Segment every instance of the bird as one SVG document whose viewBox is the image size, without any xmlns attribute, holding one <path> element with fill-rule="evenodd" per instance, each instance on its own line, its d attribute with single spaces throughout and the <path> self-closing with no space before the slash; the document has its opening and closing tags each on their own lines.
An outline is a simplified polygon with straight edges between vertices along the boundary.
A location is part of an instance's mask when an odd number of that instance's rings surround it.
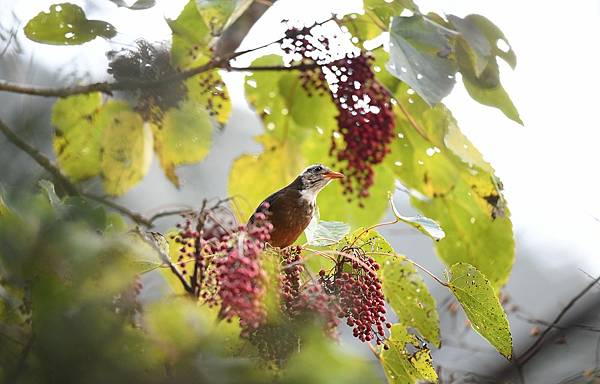
<svg viewBox="0 0 600 384">
<path fill-rule="evenodd" d="M 333 180 L 344 178 L 342 173 L 336 172 L 321 164 L 314 164 L 305 169 L 288 185 L 264 199 L 249 219 L 249 224 L 253 224 L 259 212 L 265 214 L 272 226 L 269 243 L 273 247 L 284 248 L 294 243 L 311 221 L 316 208 L 316 199 L 319 192 Z"/>
</svg>

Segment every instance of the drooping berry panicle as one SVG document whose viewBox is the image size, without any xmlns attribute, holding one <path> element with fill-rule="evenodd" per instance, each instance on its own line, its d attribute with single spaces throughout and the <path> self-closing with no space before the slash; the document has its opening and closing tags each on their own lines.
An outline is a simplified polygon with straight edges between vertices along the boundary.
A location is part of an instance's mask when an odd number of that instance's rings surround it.
<svg viewBox="0 0 600 384">
<path fill-rule="evenodd" d="M 336 296 L 325 292 L 321 284 L 320 280 L 309 281 L 304 284 L 301 280 L 301 275 L 304 268 L 301 252 L 301 247 L 297 246 L 293 246 L 283 250 L 282 272 L 280 276 L 280 288 L 282 312 L 288 316 L 291 320 L 297 320 L 316 319 L 322 322 L 325 332 L 331 336 L 335 336 L 335 332 L 336 328 L 339 323 L 338 314 L 340 310 L 339 304 Z"/>
<path fill-rule="evenodd" d="M 377 345 L 384 344 L 386 335 L 385 328 L 390 328 L 391 324 L 386 319 L 385 301 L 380 280 L 376 271 L 381 267 L 374 259 L 367 256 L 358 249 L 347 249 L 342 252 L 349 255 L 340 257 L 333 272 L 329 274 L 324 270 L 320 270 L 320 278 L 326 290 L 337 294 L 340 301 L 340 310 L 338 314 L 339 318 L 346 318 L 346 324 L 353 329 L 353 335 L 361 341 L 366 342 L 375 341 Z"/>
<path fill-rule="evenodd" d="M 283 50 L 294 60 L 306 64 L 316 64 L 318 69 L 308 69 L 302 72 L 300 76 L 304 88 L 311 94 L 316 91 L 320 93 L 329 92 L 338 110 L 337 121 L 338 131 L 334 132 L 329 153 L 340 163 L 341 170 L 347 177 L 342 181 L 345 194 L 353 194 L 363 199 L 369 195 L 368 189 L 374 184 L 374 173 L 373 166 L 382 162 L 390 150 L 389 146 L 394 137 L 395 121 L 389 92 L 378 82 L 372 69 L 373 57 L 366 52 L 344 51 L 338 37 L 333 35 L 335 43 L 323 36 L 315 37 L 311 28 L 296 29 L 292 27 L 287 33 L 282 45 Z M 344 142 L 342 146 L 336 141 L 336 135 L 342 137 Z"/>
<path fill-rule="evenodd" d="M 265 321 L 266 313 L 262 300 L 265 291 L 266 275 L 261 266 L 260 257 L 272 227 L 263 213 L 257 213 L 253 224 L 246 226 L 240 226 L 235 234 L 225 240 L 227 245 L 224 251 L 224 255 L 216 258 L 215 263 L 216 280 L 218 285 L 217 292 L 220 306 L 219 315 L 222 319 L 230 320 L 236 315 L 239 319 L 243 336 L 247 336 L 251 331 L 259 327 Z"/>
</svg>

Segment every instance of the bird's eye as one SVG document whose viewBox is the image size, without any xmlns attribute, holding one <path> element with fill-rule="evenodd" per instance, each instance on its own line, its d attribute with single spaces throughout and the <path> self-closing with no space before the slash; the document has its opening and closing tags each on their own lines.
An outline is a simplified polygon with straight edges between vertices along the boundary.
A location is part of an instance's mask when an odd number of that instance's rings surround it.
<svg viewBox="0 0 600 384">
<path fill-rule="evenodd" d="M 320 166 L 316 166 L 314 169 L 314 171 L 318 172 L 322 172 L 324 170 L 322 166 L 318 165 Z"/>
</svg>

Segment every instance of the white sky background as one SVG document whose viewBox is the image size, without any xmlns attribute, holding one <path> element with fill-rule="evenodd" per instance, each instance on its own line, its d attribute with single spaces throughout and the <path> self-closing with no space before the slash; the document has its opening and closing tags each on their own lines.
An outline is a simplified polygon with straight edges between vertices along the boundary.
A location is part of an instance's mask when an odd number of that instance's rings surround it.
<svg viewBox="0 0 600 384">
<path fill-rule="evenodd" d="M 513 123 L 496 110 L 478 104 L 470 98 L 459 82 L 451 95 L 444 100 L 457 119 L 460 127 L 496 169 L 503 182 L 518 239 L 530 249 L 539 262 L 550 263 L 557 267 L 569 263 L 593 274 L 600 272 L 600 220 L 600 191 L 600 125 L 597 113 L 600 108 L 600 0 L 580 0 L 571 2 L 567 11 L 564 2 L 554 1 L 539 2 L 510 0 L 496 1 L 458 0 L 452 1 L 416 0 L 421 9 L 464 16 L 470 13 L 479 13 L 489 18 L 501 28 L 517 54 L 518 64 L 514 72 L 506 65 L 501 66 L 503 83 L 521 114 L 525 127 Z M 280 23 L 280 19 L 322 20 L 330 16 L 331 12 L 357 10 L 360 6 L 360 0 L 281 0 L 269 10 L 244 41 L 243 48 L 251 48 L 275 39 L 284 28 Z M 129 43 L 140 37 L 157 41 L 169 41 L 170 31 L 162 17 L 175 18 L 186 0 L 159 0 L 157 6 L 148 11 L 133 11 L 117 8 L 105 19 L 115 25 L 120 34 L 113 40 L 119 43 Z M 26 46 L 34 49 L 32 60 L 44 59 L 51 68 L 83 67 L 95 77 L 102 78 L 105 73 L 105 50 L 123 47 L 98 39 L 79 47 L 58 47 L 25 42 Z M 56 1 L 28 1 L 0 0 L 0 20 L 7 20 L 10 8 L 23 20 L 27 20 Z M 246 107 L 239 74 L 227 75 L 234 104 Z M 87 17 L 100 17 L 90 12 Z"/>
</svg>

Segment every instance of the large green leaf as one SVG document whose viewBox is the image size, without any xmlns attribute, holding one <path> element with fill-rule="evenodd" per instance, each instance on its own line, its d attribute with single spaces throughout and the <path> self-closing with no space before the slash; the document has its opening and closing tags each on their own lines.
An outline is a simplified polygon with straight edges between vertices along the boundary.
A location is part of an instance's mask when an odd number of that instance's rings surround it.
<svg viewBox="0 0 600 384">
<path fill-rule="evenodd" d="M 428 349 L 421 348 L 415 336 L 408 333 L 404 324 L 394 324 L 391 329 L 391 336 L 387 339 L 386 343 L 389 349 L 385 350 L 381 353 L 381 361 L 389 384 L 414 384 L 422 382 L 437 382 L 437 375 L 432 363 L 431 355 Z M 409 353 L 405 347 L 412 344 L 412 348 L 416 348 L 415 353 Z"/>
<path fill-rule="evenodd" d="M 160 123 L 152 126 L 154 137 L 154 147 L 166 176 L 174 185 L 179 186 L 179 181 L 174 168 L 183 164 L 199 162 L 208 154 L 212 137 L 212 126 L 207 113 L 200 105 L 192 100 L 187 100 L 177 108 L 169 109 Z"/>
<path fill-rule="evenodd" d="M 464 263 L 457 263 L 450 268 L 450 277 L 449 286 L 452 291 L 464 310 L 474 330 L 486 339 L 504 356 L 509 360 L 512 355 L 512 338 L 508 321 L 506 315 L 492 286 L 488 280 L 481 272 L 471 265 Z"/>
<path fill-rule="evenodd" d="M 24 29 L 25 35 L 30 39 L 40 43 L 62 45 L 75 45 L 84 43 L 92 40 L 99 36 L 109 39 L 114 37 L 117 33 L 115 28 L 110 24 L 104 21 L 87 19 L 85 13 L 82 8 L 74 4 L 68 3 L 52 4 L 48 13 L 41 12 L 27 23 Z"/>
<path fill-rule="evenodd" d="M 387 66 L 388 71 L 409 85 L 425 100 L 432 105 L 439 102 L 451 92 L 455 82 L 454 76 L 457 70 L 456 64 L 447 58 L 451 49 L 448 40 L 451 31 L 419 15 L 408 17 L 397 16 L 393 18 L 390 34 L 390 60 Z"/>
<path fill-rule="evenodd" d="M 391 257 L 384 261 L 381 276 L 383 292 L 388 302 L 398 317 L 400 322 L 417 330 L 427 340 L 439 347 L 440 345 L 440 339 L 439 316 L 436 308 L 435 301 L 421 277 L 417 272 L 412 264 L 404 257 Z"/>
<path fill-rule="evenodd" d="M 374 258 L 381 266 L 391 257 L 395 257 L 395 251 L 383 236 L 373 229 L 363 228 L 358 228 L 337 244 L 336 249 L 339 251 L 346 251 L 351 248 L 359 248 L 368 256 Z"/>
<path fill-rule="evenodd" d="M 508 279 L 514 260 L 514 242 L 511 223 L 500 188 L 500 184 L 493 173 L 493 169 L 460 131 L 450 112 L 442 105 L 431 108 L 417 95 L 405 85 L 400 85 L 395 92 L 396 98 L 407 114 L 399 111 L 396 115 L 398 139 L 392 144 L 392 151 L 387 160 L 393 167 L 396 175 L 412 194 L 412 204 L 425 215 L 437 221 L 447 236 L 436 244 L 438 254 L 447 266 L 460 262 L 468 262 L 484 273 L 496 288 L 501 287 Z"/>
<path fill-rule="evenodd" d="M 131 110 L 130 106 L 126 102 L 118 101 L 108 101 L 98 116 L 97 126 L 103 131 L 102 140 L 103 155 L 101 165 L 105 191 L 112 195 L 120 195 L 126 192 L 141 180 L 149 169 L 152 151 L 152 137 L 148 128 L 144 126 L 141 116 Z"/>
<path fill-rule="evenodd" d="M 53 106 L 51 118 L 52 124 L 55 128 L 53 140 L 53 147 L 57 157 L 58 164 L 62 172 L 73 181 L 80 181 L 98 175 L 101 170 L 101 147 L 102 129 L 96 124 L 98 112 L 102 109 L 102 97 L 100 93 L 89 93 L 91 94 L 78 95 L 60 99 Z"/>
<path fill-rule="evenodd" d="M 196 7 L 195 0 L 189 0 L 179 16 L 174 20 L 167 20 L 168 24 L 172 31 L 172 39 L 171 58 L 172 64 L 178 68 L 183 69 L 203 64 L 207 62 L 209 58 L 209 44 L 211 37 L 209 29 L 203 20 Z"/>
</svg>

